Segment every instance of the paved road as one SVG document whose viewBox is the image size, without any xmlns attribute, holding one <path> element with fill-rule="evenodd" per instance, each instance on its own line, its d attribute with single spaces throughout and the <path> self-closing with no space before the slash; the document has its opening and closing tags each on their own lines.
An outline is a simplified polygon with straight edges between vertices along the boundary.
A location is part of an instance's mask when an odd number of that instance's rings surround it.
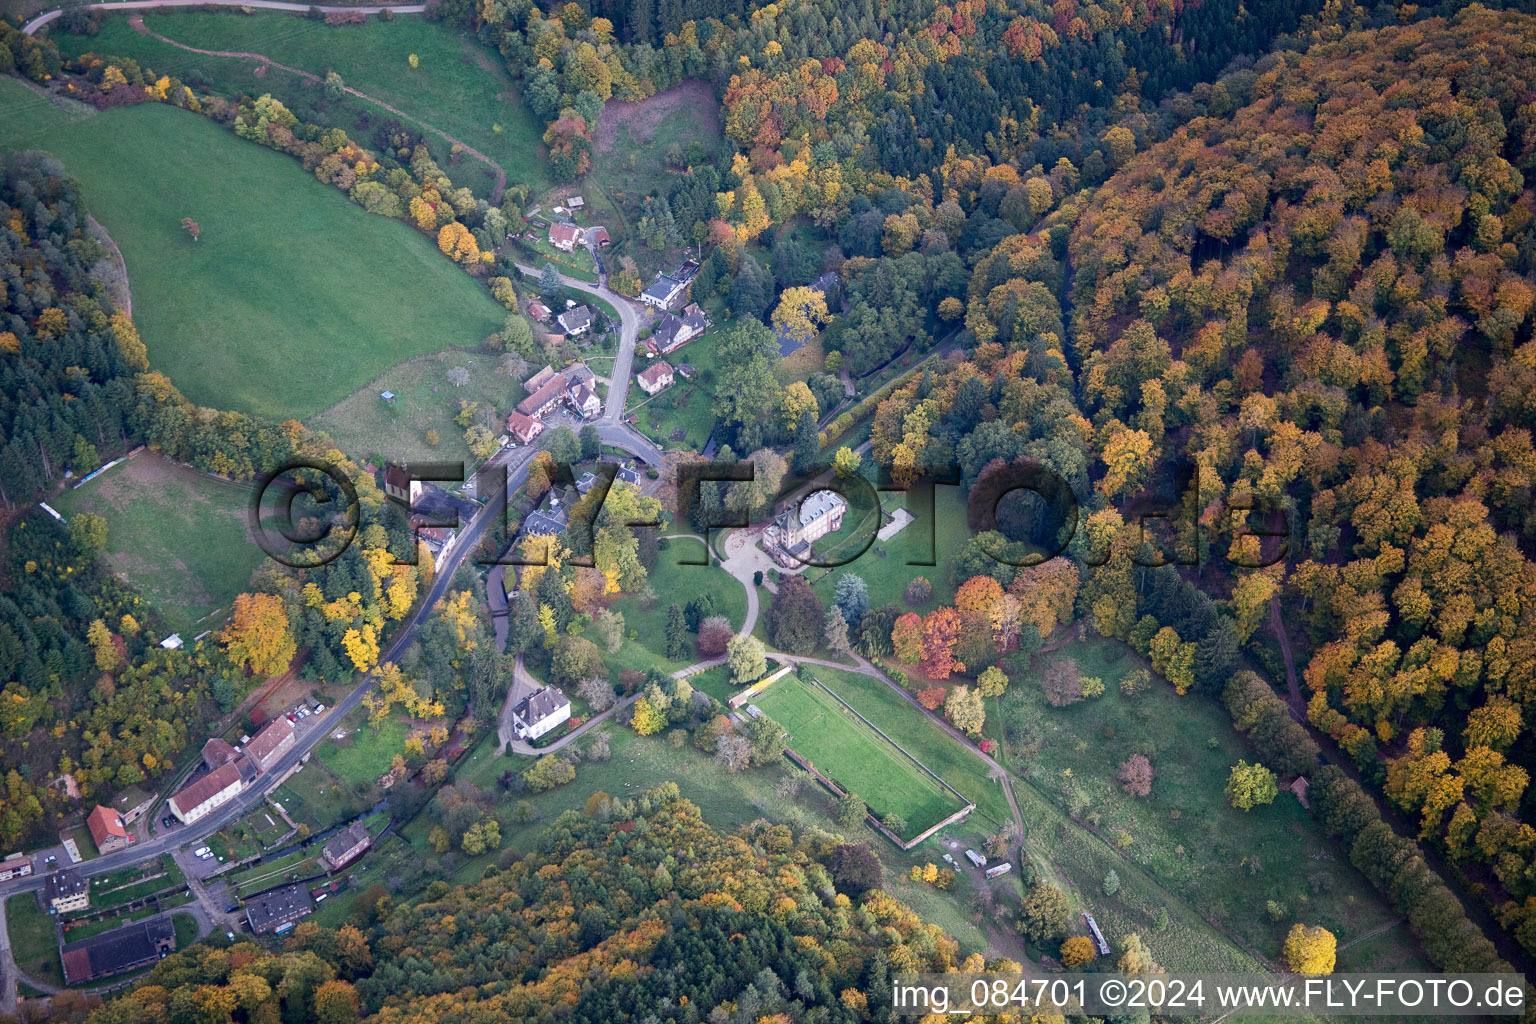
<svg viewBox="0 0 1536 1024">
<path fill-rule="evenodd" d="M 397 13 L 422 13 L 427 9 L 424 4 L 353 6 L 312 5 L 271 0 L 114 0 L 114 2 L 93 3 L 70 9 L 97 10 L 126 10 L 162 8 L 219 6 L 245 7 L 302 13 L 315 8 L 325 12 L 356 12 L 366 14 L 375 14 L 389 9 Z M 57 8 L 37 16 L 23 26 L 23 33 L 30 35 L 62 15 L 64 8 Z"/>
</svg>

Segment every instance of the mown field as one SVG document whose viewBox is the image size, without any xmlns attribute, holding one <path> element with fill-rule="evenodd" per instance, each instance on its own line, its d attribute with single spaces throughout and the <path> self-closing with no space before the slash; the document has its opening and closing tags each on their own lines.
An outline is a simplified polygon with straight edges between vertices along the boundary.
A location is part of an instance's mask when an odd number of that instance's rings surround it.
<svg viewBox="0 0 1536 1024">
<path fill-rule="evenodd" d="M 104 517 L 108 524 L 106 555 L 112 567 L 138 589 L 172 629 L 189 638 L 221 621 L 235 595 L 246 588 L 251 574 L 265 556 L 247 529 L 252 489 L 174 464 L 146 450 L 80 487 L 62 492 L 52 503 L 66 518 L 83 511 Z"/>
<path fill-rule="evenodd" d="M 886 741 L 815 684 L 791 675 L 777 681 L 752 701 L 765 714 L 782 724 L 789 734 L 785 743 L 843 787 L 859 795 L 878 818 L 894 812 L 907 823 L 903 838 L 917 835 L 964 805 L 919 768 L 898 748 Z"/>
<path fill-rule="evenodd" d="M 162 105 L 144 104 L 74 119 L 13 79 L 0 80 L 0 107 L 17 116 L 0 120 L 0 148 L 46 148 L 81 182 L 87 206 L 114 238 L 128 266 L 136 320 L 153 364 L 196 403 L 281 419 L 306 417 L 344 398 L 401 360 L 453 344 L 475 346 L 501 326 L 505 313 L 475 281 L 442 256 L 433 242 L 403 223 L 368 215 L 339 191 L 320 184 L 292 158 L 241 139 L 202 116 Z M 180 224 L 184 217 L 198 221 L 202 236 L 195 243 Z"/>
<path fill-rule="evenodd" d="M 694 635 L 689 633 L 689 650 L 684 659 L 674 662 L 665 658 L 665 631 L 670 603 L 674 602 L 685 608 L 689 602 L 706 593 L 714 595 L 718 612 L 729 619 L 733 628 L 739 629 L 745 620 L 747 601 L 743 586 L 717 565 L 681 564 L 687 560 L 702 561 L 705 556 L 703 543 L 690 538 L 672 537 L 659 555 L 656 568 L 649 574 L 648 583 L 658 597 L 651 605 L 640 595 L 624 595 L 612 602 L 611 607 L 624 615 L 626 632 L 634 630 L 638 639 L 627 639 L 617 654 L 611 655 L 604 651 L 604 659 L 613 673 L 626 669 L 646 670 L 655 668 L 669 673 L 698 660 L 693 645 Z"/>
<path fill-rule="evenodd" d="M 450 26 L 405 14 L 388 23 L 371 17 L 364 25 L 328 26 L 321 21 L 275 12 L 177 12 L 144 14 L 145 29 L 182 44 L 204 50 L 260 53 L 272 60 L 322 77 L 332 69 L 351 87 L 437 129 L 488 156 L 505 170 L 509 184 L 525 183 L 536 193 L 550 184 L 541 146 L 542 127 L 521 101 L 499 55 Z M 328 123 L 343 127 L 362 145 L 376 148 L 377 126 L 396 115 L 355 97 L 326 102 L 320 86 L 276 67 L 261 71 L 256 61 L 191 53 L 134 30 L 126 17 L 107 18 L 96 37 L 55 34 L 65 52 L 129 56 L 159 73 L 178 76 L 200 90 L 230 95 L 271 93 L 307 115 L 314 109 Z M 487 196 L 494 181 L 485 164 L 466 154 L 453 160 L 448 142 L 408 121 L 406 126 L 423 134 L 434 156 L 457 184 Z M 411 53 L 418 57 L 418 67 L 408 65 Z"/>
</svg>

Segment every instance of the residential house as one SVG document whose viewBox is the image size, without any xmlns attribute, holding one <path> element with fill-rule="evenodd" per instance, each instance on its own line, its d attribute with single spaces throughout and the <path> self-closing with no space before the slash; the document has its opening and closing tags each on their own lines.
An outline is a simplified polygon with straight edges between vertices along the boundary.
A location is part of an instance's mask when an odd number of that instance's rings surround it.
<svg viewBox="0 0 1536 1024">
<path fill-rule="evenodd" d="M 173 795 L 168 802 L 169 809 L 182 823 L 192 823 L 237 796 L 243 789 L 248 780 L 241 767 L 250 765 L 250 761 L 242 756 L 200 776 Z M 249 773 L 254 778 L 254 770 Z"/>
<path fill-rule="evenodd" d="M 79 871 L 70 868 L 64 868 L 51 872 L 45 879 L 45 897 L 49 905 L 51 913 L 57 914 L 68 913 L 86 909 L 89 905 L 89 885 Z"/>
<path fill-rule="evenodd" d="M 221 738 L 215 737 L 209 739 L 202 748 L 202 761 L 210 771 L 225 764 L 236 760 L 241 754 L 230 744 Z"/>
<path fill-rule="evenodd" d="M 387 496 L 407 505 L 413 505 L 420 493 L 422 486 L 422 481 L 412 478 L 407 468 L 392 464 L 386 467 L 384 475 L 384 489 Z"/>
<path fill-rule="evenodd" d="M 541 422 L 519 412 L 514 411 L 508 415 L 507 422 L 508 431 L 519 443 L 526 444 L 530 443 L 542 433 L 544 428 Z"/>
<path fill-rule="evenodd" d="M 31 857 L 19 852 L 10 855 L 0 862 L 0 881 L 7 881 L 13 878 L 28 876 L 34 872 Z"/>
<path fill-rule="evenodd" d="M 516 411 L 532 418 L 540 419 L 551 411 L 562 400 L 565 390 L 565 375 L 557 373 L 517 406 Z"/>
<path fill-rule="evenodd" d="M 637 375 L 637 379 L 640 386 L 647 394 L 654 395 L 672 385 L 674 378 L 671 365 L 665 360 L 658 360 L 644 371 Z"/>
<path fill-rule="evenodd" d="M 292 928 L 295 922 L 313 912 L 314 904 L 304 884 L 293 884 L 271 892 L 247 904 L 247 919 L 253 934 L 282 933 Z"/>
<path fill-rule="evenodd" d="M 527 307 L 529 315 L 541 322 L 547 323 L 551 315 L 551 310 L 543 303 L 539 300 L 535 298 L 530 300 Z"/>
<path fill-rule="evenodd" d="M 549 243 L 556 248 L 566 252 L 572 252 L 580 242 L 582 237 L 581 229 L 572 224 L 558 222 L 550 225 L 548 236 Z"/>
<path fill-rule="evenodd" d="M 531 395 L 537 392 L 556 376 L 556 372 L 551 366 L 547 365 L 522 383 L 526 393 Z"/>
<path fill-rule="evenodd" d="M 278 716 L 262 728 L 245 747 L 245 754 L 253 760 L 258 771 L 263 773 L 271 769 L 281 757 L 295 746 L 296 741 L 294 725 L 286 716 Z"/>
<path fill-rule="evenodd" d="M 584 473 L 576 482 L 575 486 L 579 494 L 584 497 L 595 486 L 597 479 L 594 473 L 589 471 Z"/>
<path fill-rule="evenodd" d="M 685 282 L 679 282 L 665 274 L 658 274 L 654 281 L 643 290 L 639 297 L 642 302 L 659 310 L 667 310 L 687 286 Z"/>
<path fill-rule="evenodd" d="M 820 490 L 810 494 L 796 506 L 792 504 L 772 520 L 764 532 L 765 549 L 784 566 L 803 564 L 813 543 L 840 528 L 847 505 L 842 496 L 831 490 Z"/>
<path fill-rule="evenodd" d="M 126 828 L 121 816 L 114 809 L 99 805 L 91 811 L 86 820 L 87 826 L 100 853 L 105 854 L 125 848 L 135 842 L 136 838 Z"/>
<path fill-rule="evenodd" d="M 640 485 L 640 475 L 638 471 L 631 466 L 626 465 L 621 467 L 616 474 L 616 479 L 621 482 L 627 483 L 638 488 Z"/>
<path fill-rule="evenodd" d="M 567 310 L 557 318 L 557 323 L 567 336 L 578 337 L 588 332 L 592 323 L 592 317 L 589 309 L 585 304 Z"/>
<path fill-rule="evenodd" d="M 572 384 L 567 387 L 566 398 L 573 410 L 583 419 L 593 419 L 602 413 L 602 401 L 587 384 Z"/>
<path fill-rule="evenodd" d="M 516 734 L 524 740 L 533 741 L 549 732 L 570 719 L 571 702 L 557 687 L 546 686 L 518 703 L 512 710 L 513 723 Z"/>
<path fill-rule="evenodd" d="M 589 244 L 604 246 L 608 246 L 611 242 L 610 236 L 605 227 L 601 226 L 596 226 L 587 230 L 586 234 L 586 238 Z"/>
<path fill-rule="evenodd" d="M 80 941 L 67 943 L 59 948 L 65 983 L 72 986 L 94 981 L 129 971 L 157 962 L 176 950 L 174 925 L 167 914 L 120 927 Z"/>
<path fill-rule="evenodd" d="M 370 847 L 372 839 L 366 826 L 360 822 L 355 822 L 332 837 L 322 849 L 322 859 L 329 871 L 335 871 L 354 860 Z"/>
<path fill-rule="evenodd" d="M 590 388 L 594 388 L 595 374 L 585 363 L 577 362 L 567 367 L 562 371 L 567 378 L 568 384 L 584 384 Z"/>
<path fill-rule="evenodd" d="M 552 489 L 543 507 L 529 514 L 521 525 L 520 532 L 527 536 L 554 536 L 564 531 L 569 521 L 566 509 L 568 503 L 559 496 L 558 489 Z"/>
<path fill-rule="evenodd" d="M 668 354 L 703 333 L 707 323 L 704 313 L 696 303 L 690 303 L 683 311 L 681 316 L 666 314 L 655 328 L 646 343 L 647 355 Z"/>
</svg>

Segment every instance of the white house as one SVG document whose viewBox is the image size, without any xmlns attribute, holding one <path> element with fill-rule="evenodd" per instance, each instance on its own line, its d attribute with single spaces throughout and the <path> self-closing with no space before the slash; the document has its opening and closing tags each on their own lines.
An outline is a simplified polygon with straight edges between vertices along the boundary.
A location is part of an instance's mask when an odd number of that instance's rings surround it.
<svg viewBox="0 0 1536 1024">
<path fill-rule="evenodd" d="M 673 368 L 666 360 L 658 360 L 644 371 L 637 375 L 637 379 L 641 388 L 649 395 L 654 395 L 672 385 L 674 381 Z"/>
<path fill-rule="evenodd" d="M 546 686 L 516 705 L 512 711 L 514 727 L 518 736 L 525 740 L 537 740 L 570 719 L 571 702 L 557 687 Z"/>
<path fill-rule="evenodd" d="M 172 812 L 182 823 L 190 823 L 197 820 L 236 797 L 243 789 L 246 781 L 241 770 L 241 762 L 231 761 L 202 776 L 173 795 L 168 802 Z"/>
<path fill-rule="evenodd" d="M 574 225 L 562 223 L 555 223 L 550 226 L 548 237 L 550 244 L 556 248 L 568 252 L 573 251 L 580 242 L 582 235 L 581 230 Z"/>
<path fill-rule="evenodd" d="M 792 505 L 775 517 L 764 532 L 765 548 L 783 565 L 803 564 L 810 547 L 815 541 L 840 528 L 847 505 L 846 501 L 834 491 L 822 490 L 811 493 L 796 506 Z"/>
<path fill-rule="evenodd" d="M 568 310 L 557 318 L 557 322 L 563 331 L 569 336 L 575 337 L 587 333 L 591 326 L 592 319 L 590 311 L 587 306 L 583 305 Z"/>
</svg>

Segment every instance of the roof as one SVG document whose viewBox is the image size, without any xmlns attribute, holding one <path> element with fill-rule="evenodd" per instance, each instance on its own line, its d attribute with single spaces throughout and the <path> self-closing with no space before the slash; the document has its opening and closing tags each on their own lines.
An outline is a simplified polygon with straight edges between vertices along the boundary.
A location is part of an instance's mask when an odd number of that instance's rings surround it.
<svg viewBox="0 0 1536 1024">
<path fill-rule="evenodd" d="M 536 392 L 555 376 L 556 372 L 551 366 L 547 365 L 522 383 L 526 393 L 532 394 Z"/>
<path fill-rule="evenodd" d="M 696 331 L 702 331 L 707 325 L 706 316 L 697 303 L 691 303 L 682 311 L 682 321 L 684 325 Z"/>
<path fill-rule="evenodd" d="M 578 209 L 584 207 L 584 200 L 582 196 L 576 195 L 567 198 L 566 203 L 567 207 Z"/>
<path fill-rule="evenodd" d="M 676 337 L 684 331 L 684 321 L 673 314 L 667 313 L 662 319 L 660 323 L 652 332 L 652 341 L 664 349 L 670 346 Z"/>
<path fill-rule="evenodd" d="M 125 827 L 119 814 L 113 809 L 99 805 L 91 811 L 86 820 L 87 825 L 98 847 L 114 838 L 123 839 L 131 838 Z"/>
<path fill-rule="evenodd" d="M 638 375 L 640 381 L 646 388 L 654 388 L 665 378 L 670 378 L 672 374 L 672 366 L 664 360 L 659 360 Z"/>
<path fill-rule="evenodd" d="M 529 415 L 534 415 L 553 402 L 558 401 L 564 391 L 565 379 L 563 375 L 558 373 L 516 407 L 516 411 Z"/>
<path fill-rule="evenodd" d="M 568 310 L 556 318 L 559 325 L 568 332 L 589 327 L 592 321 L 591 313 L 587 306 L 581 305 Z"/>
<path fill-rule="evenodd" d="M 588 471 L 583 474 L 576 482 L 576 487 L 579 493 L 584 496 L 590 491 L 595 484 L 596 478 L 592 472 Z"/>
<path fill-rule="evenodd" d="M 550 309 L 538 299 L 531 299 L 528 305 L 528 310 L 531 315 L 540 320 L 547 319 L 550 314 Z"/>
<path fill-rule="evenodd" d="M 202 748 L 202 758 L 209 768 L 215 768 L 236 759 L 238 753 L 232 745 L 220 738 L 215 737 L 208 740 Z"/>
<path fill-rule="evenodd" d="M 528 725 L 531 726 L 557 713 L 563 708 L 569 708 L 571 702 L 558 688 L 551 686 L 545 687 L 526 698 L 514 707 L 514 713 Z"/>
<path fill-rule="evenodd" d="M 589 383 L 595 379 L 595 373 L 584 363 L 577 362 L 562 371 L 569 381 L 579 383 Z"/>
<path fill-rule="evenodd" d="M 173 809 L 180 814 L 190 811 L 217 794 L 232 786 L 242 782 L 242 774 L 236 762 L 229 762 L 203 775 L 174 794 L 169 801 Z"/>
<path fill-rule="evenodd" d="M 30 856 L 23 854 L 18 854 L 0 862 L 0 872 L 9 872 L 14 874 L 24 869 L 30 872 L 32 864 Z"/>
<path fill-rule="evenodd" d="M 389 390 L 380 391 L 380 397 L 387 401 L 391 401 L 395 398 L 395 394 Z"/>
<path fill-rule="evenodd" d="M 829 271 L 817 277 L 810 286 L 813 290 L 823 294 L 827 294 L 840 289 L 842 284 L 840 277 L 835 272 Z"/>
<path fill-rule="evenodd" d="M 556 245 L 575 244 L 580 241 L 581 230 L 574 225 L 562 223 L 556 223 L 551 225 L 549 232 L 549 239 L 551 243 Z"/>
<path fill-rule="evenodd" d="M 819 519 L 836 509 L 846 508 L 846 502 L 839 494 L 830 490 L 822 490 L 810 494 L 799 505 L 799 520 L 803 526 Z"/>
<path fill-rule="evenodd" d="M 805 339 L 798 338 L 787 332 L 782 327 L 775 330 L 775 339 L 779 348 L 779 353 L 781 357 L 790 355 L 804 345 Z"/>
<path fill-rule="evenodd" d="M 308 913 L 313 909 L 313 901 L 303 884 L 293 884 L 271 892 L 247 904 L 247 915 L 254 931 L 263 932 Z"/>
<path fill-rule="evenodd" d="M 621 467 L 617 474 L 617 479 L 630 484 L 638 486 L 640 479 L 640 475 L 637 470 L 630 467 Z"/>
<path fill-rule="evenodd" d="M 408 489 L 411 479 L 408 471 L 401 467 L 392 464 L 386 467 L 384 474 L 384 480 L 386 488 Z"/>
<path fill-rule="evenodd" d="M 285 716 L 278 716 L 265 726 L 255 735 L 246 748 L 246 752 L 264 767 L 266 763 L 284 743 L 292 740 L 294 733 L 294 724 Z"/>
<path fill-rule="evenodd" d="M 49 873 L 45 879 L 45 889 L 47 900 L 52 901 L 77 895 L 88 890 L 88 884 L 79 872 L 71 868 L 62 868 Z"/>
<path fill-rule="evenodd" d="M 371 837 L 366 827 L 360 822 L 355 822 L 339 832 L 323 846 L 323 855 L 334 864 L 344 861 L 359 847 L 371 842 Z"/>
<path fill-rule="evenodd" d="M 159 646 L 168 649 L 180 649 L 183 645 L 182 639 L 177 633 L 173 633 L 160 642 Z"/>
<path fill-rule="evenodd" d="M 526 534 L 534 536 L 549 536 L 557 534 L 564 530 L 568 521 L 568 517 L 562 508 L 548 512 L 540 510 L 529 514 L 522 524 L 521 531 Z"/>
<path fill-rule="evenodd" d="M 664 274 L 658 274 L 655 280 L 643 291 L 642 296 L 658 300 L 668 300 L 680 289 L 684 286 L 684 282 L 678 281 Z"/>
<path fill-rule="evenodd" d="M 542 431 L 543 427 L 538 421 L 520 412 L 514 411 L 507 416 L 507 428 L 523 438 L 529 438 Z"/>
<path fill-rule="evenodd" d="M 583 383 L 571 392 L 571 399 L 578 408 L 584 409 L 594 402 L 600 404 L 600 400 L 593 390 Z"/>
<path fill-rule="evenodd" d="M 701 265 L 698 261 L 688 257 L 668 276 L 677 281 L 685 284 L 693 278 L 699 270 Z"/>
<path fill-rule="evenodd" d="M 608 244 L 611 240 L 605 227 L 601 226 L 596 226 L 588 230 L 587 235 L 589 241 L 599 244 Z"/>
<path fill-rule="evenodd" d="M 456 526 L 463 525 L 473 518 L 479 506 L 465 499 L 452 494 L 434 485 L 427 485 L 421 492 L 413 506 L 413 510 L 418 520 L 429 520 L 436 525 Z"/>
<path fill-rule="evenodd" d="M 175 934 L 173 925 L 168 916 L 160 916 L 127 925 L 77 942 L 63 944 L 60 949 L 66 984 L 74 984 L 127 970 L 160 957 L 160 943 L 167 943 L 174 949 Z"/>
</svg>

